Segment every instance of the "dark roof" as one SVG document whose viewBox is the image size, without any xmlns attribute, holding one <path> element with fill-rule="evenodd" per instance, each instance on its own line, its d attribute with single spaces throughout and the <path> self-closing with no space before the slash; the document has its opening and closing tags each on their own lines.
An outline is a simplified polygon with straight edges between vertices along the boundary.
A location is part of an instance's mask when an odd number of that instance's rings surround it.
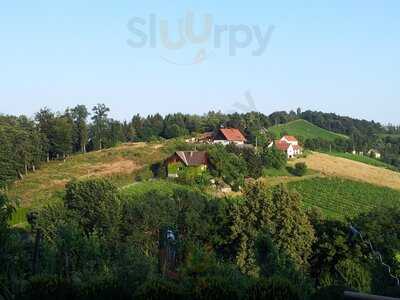
<svg viewBox="0 0 400 300">
<path fill-rule="evenodd" d="M 246 139 L 242 133 L 241 134 L 240 130 L 233 128 L 223 128 L 219 130 L 225 138 L 229 141 L 246 141 Z"/>
<path fill-rule="evenodd" d="M 203 151 L 178 151 L 175 153 L 186 166 L 192 166 L 207 165 L 208 163 L 208 159 L 207 152 Z"/>
</svg>

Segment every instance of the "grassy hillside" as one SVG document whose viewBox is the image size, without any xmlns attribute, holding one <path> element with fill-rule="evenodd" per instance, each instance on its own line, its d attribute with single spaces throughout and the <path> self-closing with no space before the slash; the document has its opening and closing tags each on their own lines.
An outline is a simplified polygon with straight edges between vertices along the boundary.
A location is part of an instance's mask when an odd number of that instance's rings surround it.
<svg viewBox="0 0 400 300">
<path fill-rule="evenodd" d="M 351 153 L 350 153 L 331 152 L 333 153 L 327 153 L 327 154 L 338 157 L 360 162 L 366 164 L 378 167 L 380 167 L 392 170 L 397 171 L 395 167 L 388 164 L 380 160 L 366 156 L 355 155 Z"/>
<path fill-rule="evenodd" d="M 285 133 L 304 139 L 319 138 L 329 141 L 333 141 L 339 138 L 348 138 L 347 136 L 335 133 L 316 126 L 309 122 L 301 119 L 287 123 L 275 126 L 269 128 L 269 131 L 280 137 Z"/>
<path fill-rule="evenodd" d="M 303 202 L 305 207 L 320 207 L 328 217 L 342 219 L 356 215 L 362 212 L 368 211 L 378 206 L 400 203 L 400 191 L 365 183 L 338 178 L 324 177 L 326 178 L 315 178 L 301 181 L 297 181 L 288 183 L 289 188 L 298 192 L 302 195 Z"/>
<path fill-rule="evenodd" d="M 7 193 L 13 199 L 18 199 L 20 203 L 20 207 L 12 220 L 13 225 L 25 221 L 25 215 L 29 208 L 36 207 L 46 204 L 52 201 L 56 201 L 62 197 L 65 185 L 70 181 L 74 179 L 81 179 L 97 177 L 106 177 L 112 180 L 116 185 L 121 187 L 132 183 L 136 175 L 142 171 L 144 167 L 154 162 L 162 160 L 173 150 L 169 148 L 174 146 L 172 141 L 163 144 L 149 143 L 151 144 L 139 143 L 124 144 L 114 148 L 69 157 L 65 162 L 61 161 L 53 161 L 44 165 L 34 173 L 31 173 L 22 180 L 15 182 L 9 189 Z"/>
</svg>

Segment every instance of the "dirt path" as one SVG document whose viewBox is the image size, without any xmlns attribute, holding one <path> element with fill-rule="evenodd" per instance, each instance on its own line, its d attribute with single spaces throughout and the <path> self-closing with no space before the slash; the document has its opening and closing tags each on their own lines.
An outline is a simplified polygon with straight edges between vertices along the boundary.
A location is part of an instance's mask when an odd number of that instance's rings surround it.
<svg viewBox="0 0 400 300">
<path fill-rule="evenodd" d="M 400 173 L 358 162 L 325 154 L 313 152 L 313 153 L 302 159 L 296 160 L 296 162 L 303 161 L 307 164 L 310 169 L 318 171 L 323 175 L 343 177 L 354 180 L 361 181 L 381 186 L 383 186 L 395 189 L 400 190 Z"/>
</svg>

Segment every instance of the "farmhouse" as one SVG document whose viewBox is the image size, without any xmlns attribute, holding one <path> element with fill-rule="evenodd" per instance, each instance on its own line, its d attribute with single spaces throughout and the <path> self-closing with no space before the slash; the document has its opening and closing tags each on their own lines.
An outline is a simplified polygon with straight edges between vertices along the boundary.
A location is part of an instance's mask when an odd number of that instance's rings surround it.
<svg viewBox="0 0 400 300">
<path fill-rule="evenodd" d="M 183 170 L 186 168 L 191 168 L 197 172 L 202 172 L 206 170 L 208 165 L 208 157 L 207 152 L 203 151 L 176 151 L 173 155 L 166 159 L 167 170 L 168 172 L 168 177 L 175 178 L 179 177 L 179 171 Z"/>
<path fill-rule="evenodd" d="M 230 144 L 243 145 L 246 141 L 246 139 L 239 129 L 231 128 L 222 128 L 218 130 L 218 132 L 214 135 L 213 142 L 215 144 L 219 144 L 226 145 Z"/>
<path fill-rule="evenodd" d="M 269 147 L 275 146 L 276 148 L 277 149 L 286 153 L 288 158 L 292 158 L 302 154 L 302 149 L 299 145 L 298 141 L 295 137 L 286 135 L 279 140 L 276 140 L 269 145 Z"/>
</svg>

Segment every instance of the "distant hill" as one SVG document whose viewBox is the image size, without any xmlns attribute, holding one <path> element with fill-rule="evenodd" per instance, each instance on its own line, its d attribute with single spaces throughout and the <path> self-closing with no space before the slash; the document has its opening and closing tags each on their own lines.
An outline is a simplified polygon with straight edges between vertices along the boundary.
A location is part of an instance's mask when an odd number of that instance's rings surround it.
<svg viewBox="0 0 400 300">
<path fill-rule="evenodd" d="M 279 137 L 286 133 L 302 139 L 304 140 L 309 139 L 316 138 L 320 138 L 327 141 L 333 141 L 339 138 L 348 139 L 348 137 L 344 135 L 332 132 L 325 129 L 319 127 L 307 121 L 300 119 L 284 124 L 274 126 L 268 129 L 273 133 Z"/>
</svg>

